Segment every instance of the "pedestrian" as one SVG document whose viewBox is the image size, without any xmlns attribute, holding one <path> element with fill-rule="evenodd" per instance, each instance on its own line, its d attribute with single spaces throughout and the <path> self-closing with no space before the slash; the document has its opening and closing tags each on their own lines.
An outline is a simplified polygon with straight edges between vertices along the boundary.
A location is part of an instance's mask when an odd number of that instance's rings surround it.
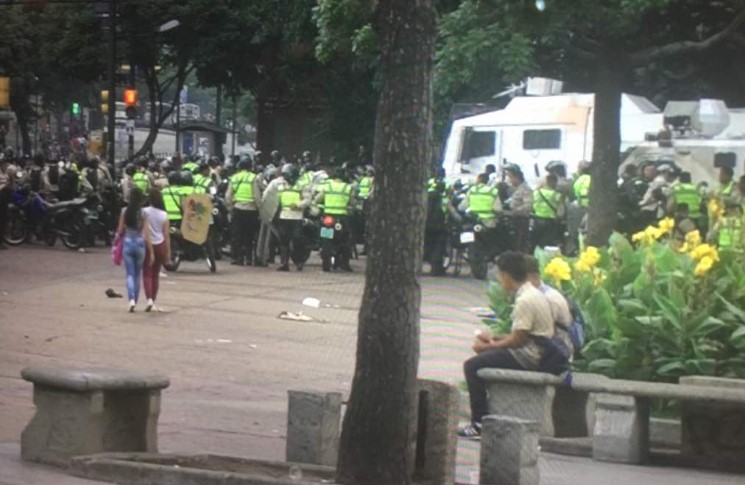
<svg viewBox="0 0 745 485">
<path fill-rule="evenodd" d="M 553 338 L 555 330 L 554 315 L 549 301 L 544 294 L 529 281 L 527 261 L 523 254 L 516 252 L 505 252 L 497 259 L 498 279 L 507 291 L 515 295 L 513 310 L 511 316 L 512 326 L 510 335 L 493 335 L 489 332 L 483 332 L 477 337 L 472 349 L 478 354 L 464 362 L 464 372 L 470 397 L 471 423 L 459 429 L 459 436 L 473 438 L 480 436 L 482 419 L 488 412 L 486 387 L 484 382 L 478 375 L 478 371 L 485 368 L 491 368 L 538 371 L 543 355 L 543 350 L 536 341 L 537 337 Z"/>
<path fill-rule="evenodd" d="M 117 233 L 123 240 L 123 256 L 126 272 L 126 282 L 129 304 L 129 311 L 133 313 L 139 297 L 140 287 L 140 280 L 147 249 L 149 256 L 148 264 L 153 265 L 154 257 L 147 217 L 143 210 L 145 197 L 142 191 L 135 187 L 130 193 L 129 203 L 121 212 Z"/>
<path fill-rule="evenodd" d="M 5 155 L 0 155 L 0 250 L 8 249 L 3 240 L 8 220 L 8 212 L 14 180 L 14 172 L 10 164 L 12 158 L 4 154 Z"/>
<path fill-rule="evenodd" d="M 147 220 L 147 228 L 149 232 L 153 258 L 149 252 L 146 257 L 143 269 L 143 284 L 147 301 L 146 312 L 156 309 L 155 304 L 158 294 L 161 267 L 170 262 L 170 227 L 168 214 L 165 208 L 163 196 L 159 189 L 152 188 L 149 195 L 150 206 L 143 210 Z"/>
</svg>

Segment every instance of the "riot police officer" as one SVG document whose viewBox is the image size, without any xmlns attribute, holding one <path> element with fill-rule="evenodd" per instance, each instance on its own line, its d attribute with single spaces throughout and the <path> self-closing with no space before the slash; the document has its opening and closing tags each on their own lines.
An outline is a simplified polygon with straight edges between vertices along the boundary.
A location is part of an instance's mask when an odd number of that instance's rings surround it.
<svg viewBox="0 0 745 485">
<path fill-rule="evenodd" d="M 259 177 L 249 170 L 251 164 L 246 160 L 238 162 L 238 171 L 230 179 L 226 196 L 228 205 L 232 212 L 232 265 L 254 265 L 255 245 L 259 230 L 259 219 L 258 208 L 261 202 L 261 186 Z"/>
<path fill-rule="evenodd" d="M 293 164 L 283 164 L 280 180 L 277 184 L 277 189 L 279 196 L 279 213 L 277 217 L 277 223 L 280 257 L 280 264 L 278 271 L 285 272 L 290 271 L 289 263 L 291 258 L 298 271 L 302 271 L 310 253 L 303 229 L 304 217 L 304 210 L 310 205 L 311 199 L 309 189 L 298 185 L 299 172 Z"/>
</svg>

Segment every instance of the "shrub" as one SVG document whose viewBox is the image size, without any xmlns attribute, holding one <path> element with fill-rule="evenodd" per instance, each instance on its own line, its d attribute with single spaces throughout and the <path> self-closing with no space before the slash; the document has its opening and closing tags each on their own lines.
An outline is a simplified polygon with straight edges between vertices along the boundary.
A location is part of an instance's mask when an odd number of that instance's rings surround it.
<svg viewBox="0 0 745 485">
<path fill-rule="evenodd" d="M 579 305 L 586 319 L 587 341 L 580 357 L 573 363 L 576 370 L 603 374 L 609 377 L 649 381 L 675 381 L 682 375 L 700 375 L 745 378 L 745 258 L 740 251 L 719 252 L 715 247 L 702 243 L 699 233 L 691 233 L 677 250 L 669 237 L 673 221 L 663 220 L 658 227 L 651 227 L 633 236 L 634 245 L 621 235 L 614 233 L 605 249 L 588 247 L 575 259 L 552 256 L 540 250 L 536 252 L 546 281 L 562 291 Z M 493 284 L 488 294 L 496 317 L 486 322 L 497 332 L 507 332 L 509 327 L 510 300 L 499 284 Z"/>
</svg>

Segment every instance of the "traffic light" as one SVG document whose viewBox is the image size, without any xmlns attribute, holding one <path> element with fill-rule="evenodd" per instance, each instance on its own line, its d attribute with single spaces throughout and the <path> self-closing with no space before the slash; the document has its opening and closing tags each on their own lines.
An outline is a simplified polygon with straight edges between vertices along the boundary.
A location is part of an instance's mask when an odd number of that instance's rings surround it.
<svg viewBox="0 0 745 485">
<path fill-rule="evenodd" d="M 10 77 L 0 77 L 0 108 L 10 108 Z"/>
<path fill-rule="evenodd" d="M 136 118 L 137 112 L 137 89 L 125 89 L 124 94 L 125 112 L 128 119 L 132 119 Z"/>
<path fill-rule="evenodd" d="M 102 90 L 101 93 L 101 113 L 105 115 L 108 114 L 109 110 L 109 91 L 107 90 Z"/>
<path fill-rule="evenodd" d="M 80 105 L 78 104 L 80 103 L 74 102 L 71 107 L 71 112 L 73 116 L 79 116 L 81 112 Z"/>
</svg>

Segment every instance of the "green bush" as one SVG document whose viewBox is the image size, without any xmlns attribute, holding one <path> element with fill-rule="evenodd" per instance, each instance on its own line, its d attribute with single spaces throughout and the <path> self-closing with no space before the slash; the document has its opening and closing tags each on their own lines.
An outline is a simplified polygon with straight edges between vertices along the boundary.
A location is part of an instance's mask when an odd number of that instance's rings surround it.
<svg viewBox="0 0 745 485">
<path fill-rule="evenodd" d="M 606 249 L 587 248 L 577 259 L 553 257 L 539 250 L 536 254 L 547 282 L 557 287 L 578 304 L 585 316 L 587 340 L 581 356 L 574 363 L 574 368 L 579 371 L 603 374 L 610 377 L 637 380 L 675 382 L 682 375 L 697 375 L 745 378 L 745 258 L 741 252 L 719 252 L 711 246 L 701 243 L 698 233 L 690 234 L 687 243 L 677 250 L 666 236 L 671 228 L 664 220 L 658 228 L 649 228 L 633 237 L 640 244 L 636 247 L 619 234 L 613 235 Z M 485 322 L 496 332 L 509 332 L 510 298 L 496 282 L 489 290 L 490 305 L 497 316 Z"/>
</svg>

